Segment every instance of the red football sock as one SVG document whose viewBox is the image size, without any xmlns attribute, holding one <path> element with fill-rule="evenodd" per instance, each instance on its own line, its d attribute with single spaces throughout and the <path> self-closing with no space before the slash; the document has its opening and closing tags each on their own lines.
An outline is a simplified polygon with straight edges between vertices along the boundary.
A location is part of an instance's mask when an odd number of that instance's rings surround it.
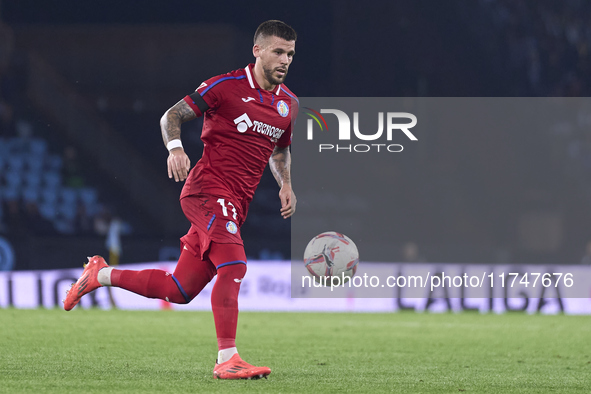
<svg viewBox="0 0 591 394">
<path fill-rule="evenodd" d="M 238 297 L 241 281 L 246 272 L 246 264 L 238 263 L 220 267 L 217 271 L 217 278 L 211 294 L 212 309 L 214 317 L 219 350 L 235 347 L 235 343 L 238 314 Z"/>
<path fill-rule="evenodd" d="M 174 303 L 183 304 L 187 303 L 195 297 L 215 275 L 215 268 L 211 262 L 201 260 L 193 255 L 187 250 L 183 250 L 175 271 L 173 275 L 165 271 L 152 269 L 139 271 L 113 269 L 111 276 L 111 282 L 112 286 L 120 287 L 146 297 L 162 299 Z"/>
</svg>

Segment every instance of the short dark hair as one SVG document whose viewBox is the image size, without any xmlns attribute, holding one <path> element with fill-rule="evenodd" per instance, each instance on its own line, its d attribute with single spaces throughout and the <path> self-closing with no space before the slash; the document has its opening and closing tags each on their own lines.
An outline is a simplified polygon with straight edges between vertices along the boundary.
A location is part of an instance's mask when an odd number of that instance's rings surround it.
<svg viewBox="0 0 591 394">
<path fill-rule="evenodd" d="M 274 36 L 281 38 L 287 41 L 296 41 L 297 35 L 295 31 L 292 27 L 281 21 L 277 20 L 269 20 L 260 24 L 255 33 L 254 38 L 254 43 L 256 44 L 258 38 L 261 36 L 265 37 Z"/>
</svg>

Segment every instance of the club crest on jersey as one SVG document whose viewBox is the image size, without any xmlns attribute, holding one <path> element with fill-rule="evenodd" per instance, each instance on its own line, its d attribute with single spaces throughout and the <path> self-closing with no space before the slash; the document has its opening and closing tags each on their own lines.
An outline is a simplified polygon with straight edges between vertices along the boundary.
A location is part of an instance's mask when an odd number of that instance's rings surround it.
<svg viewBox="0 0 591 394">
<path fill-rule="evenodd" d="M 238 229 L 235 223 L 231 221 L 228 221 L 226 224 L 226 228 L 229 233 L 234 234 L 238 231 Z"/>
<path fill-rule="evenodd" d="M 284 117 L 288 116 L 289 112 L 289 108 L 287 104 L 282 100 L 280 100 L 277 104 L 277 110 L 280 116 Z"/>
</svg>

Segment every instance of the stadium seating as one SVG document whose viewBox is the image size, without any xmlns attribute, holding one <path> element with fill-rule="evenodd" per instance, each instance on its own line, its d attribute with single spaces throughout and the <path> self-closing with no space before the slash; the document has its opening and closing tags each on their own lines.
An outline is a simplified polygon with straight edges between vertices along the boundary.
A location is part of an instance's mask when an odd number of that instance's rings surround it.
<svg viewBox="0 0 591 394">
<path fill-rule="evenodd" d="M 6 219 L 4 202 L 18 200 L 22 207 L 26 203 L 33 203 L 37 204 L 41 216 L 52 223 L 57 233 L 68 234 L 76 234 L 75 222 L 79 204 L 83 205 L 84 209 L 79 211 L 91 217 L 95 215 L 100 211 L 99 204 L 98 191 L 93 187 L 74 188 L 65 186 L 62 174 L 63 159 L 60 155 L 49 153 L 48 142 L 41 138 L 10 137 L 12 138 L 0 138 L 0 199 L 2 210 L 0 216 L 0 223 Z M 0 226 L 3 231 L 10 232 L 5 226 Z"/>
</svg>

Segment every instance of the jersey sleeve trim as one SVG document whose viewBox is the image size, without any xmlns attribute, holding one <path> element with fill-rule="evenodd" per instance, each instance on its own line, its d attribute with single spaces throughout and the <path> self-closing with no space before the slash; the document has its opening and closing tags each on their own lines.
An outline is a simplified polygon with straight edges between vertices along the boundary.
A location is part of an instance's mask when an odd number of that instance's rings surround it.
<svg viewBox="0 0 591 394">
<path fill-rule="evenodd" d="M 281 144 L 277 143 L 276 146 L 281 149 L 284 149 L 290 146 L 291 144 L 291 137 L 289 141 L 287 144 Z"/>
</svg>

